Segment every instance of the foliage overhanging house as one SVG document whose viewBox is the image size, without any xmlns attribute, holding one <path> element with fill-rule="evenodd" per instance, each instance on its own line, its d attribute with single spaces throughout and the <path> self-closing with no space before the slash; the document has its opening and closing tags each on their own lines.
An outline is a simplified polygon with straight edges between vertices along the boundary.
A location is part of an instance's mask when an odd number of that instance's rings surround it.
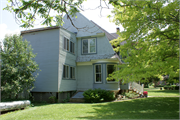
<svg viewBox="0 0 180 120">
<path fill-rule="evenodd" d="M 32 91 L 35 100 L 48 100 L 49 96 L 55 95 L 59 102 L 66 98 L 67 96 L 71 96 L 73 93 L 73 91 L 85 91 L 85 90 L 98 88 L 115 91 L 119 91 L 121 87 L 121 89 L 129 89 L 130 84 L 121 85 L 117 82 L 113 80 L 107 81 L 106 79 L 108 75 L 114 71 L 115 65 L 122 63 L 118 55 L 114 51 L 109 41 L 118 37 L 116 33 L 111 34 L 109 33 L 92 21 L 90 21 L 81 14 L 77 12 L 77 18 L 72 18 L 73 22 L 76 27 L 80 28 L 80 30 L 76 29 L 71 23 L 67 16 L 64 17 L 64 23 L 63 27 L 51 27 L 36 29 L 29 30 L 20 32 L 24 39 L 27 39 L 30 43 L 33 49 L 33 53 L 37 53 L 35 60 L 39 65 L 40 70 L 39 75 L 36 79 L 35 83 L 35 87 Z"/>
</svg>

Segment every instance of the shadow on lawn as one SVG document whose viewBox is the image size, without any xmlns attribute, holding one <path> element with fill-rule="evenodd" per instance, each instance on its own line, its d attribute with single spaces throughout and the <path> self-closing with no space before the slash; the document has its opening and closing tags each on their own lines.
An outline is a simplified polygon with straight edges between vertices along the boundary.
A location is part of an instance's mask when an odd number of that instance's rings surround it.
<svg viewBox="0 0 180 120">
<path fill-rule="evenodd" d="M 137 99 L 129 101 L 118 102 L 114 102 L 99 104 L 94 104 L 93 107 L 95 111 L 96 112 L 91 112 L 90 114 L 92 113 L 96 115 L 94 116 L 78 117 L 78 119 L 178 119 L 179 117 L 179 98 L 146 98 L 142 99 Z"/>
<path fill-rule="evenodd" d="M 147 91 L 151 92 L 164 93 L 168 93 L 166 94 L 171 93 L 179 95 L 179 90 L 148 90 Z"/>
<path fill-rule="evenodd" d="M 50 103 L 42 102 L 32 102 L 31 105 L 33 107 L 41 106 L 50 105 Z"/>
</svg>

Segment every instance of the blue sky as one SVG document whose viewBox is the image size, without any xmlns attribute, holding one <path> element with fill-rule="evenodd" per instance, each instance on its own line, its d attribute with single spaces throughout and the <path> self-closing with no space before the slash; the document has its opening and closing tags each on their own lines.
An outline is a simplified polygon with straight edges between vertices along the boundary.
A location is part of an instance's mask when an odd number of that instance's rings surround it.
<svg viewBox="0 0 180 120">
<path fill-rule="evenodd" d="M 99 0 L 86 0 L 88 1 L 83 3 L 85 4 L 81 5 L 86 9 L 83 13 L 82 11 L 81 13 L 90 20 L 94 21 L 96 23 L 109 32 L 112 33 L 116 32 L 116 28 L 119 27 L 122 31 L 122 27 L 121 26 L 117 26 L 113 23 L 109 21 L 109 18 L 107 18 L 107 15 L 111 14 L 110 9 L 103 9 L 100 16 L 100 9 L 90 10 L 88 9 L 93 9 L 99 6 Z M 8 34 L 21 33 L 19 32 L 26 29 L 21 28 L 15 21 L 15 19 L 13 15 L 13 13 L 11 13 L 5 10 L 1 10 L 6 6 L 7 2 L 8 4 L 7 0 L 1 0 L 0 3 L 0 40 L 2 40 L 4 38 L 5 34 Z M 39 28 L 44 26 L 38 25 L 36 25 L 35 28 Z"/>
</svg>

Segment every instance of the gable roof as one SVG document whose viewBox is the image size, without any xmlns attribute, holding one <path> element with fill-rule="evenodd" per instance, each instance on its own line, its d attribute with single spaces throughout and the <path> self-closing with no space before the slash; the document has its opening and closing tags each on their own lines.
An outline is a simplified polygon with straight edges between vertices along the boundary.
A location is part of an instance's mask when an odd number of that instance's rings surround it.
<svg viewBox="0 0 180 120">
<path fill-rule="evenodd" d="M 111 36 L 112 34 L 115 38 L 116 39 L 120 36 L 116 33 L 111 33 Z"/>
<path fill-rule="evenodd" d="M 116 37 L 115 37 L 104 29 L 91 20 L 92 24 L 93 23 L 103 31 L 106 35 L 109 41 L 114 40 L 112 39 L 116 39 Z"/>
<path fill-rule="evenodd" d="M 71 20 L 69 18 L 68 19 L 66 14 L 63 18 L 64 18 L 63 20 L 64 22 L 63 27 L 69 31 L 73 32 L 77 32 L 77 35 L 75 35 L 79 38 L 90 36 L 95 36 L 100 33 L 105 33 L 100 29 L 99 28 L 99 27 L 93 23 L 82 14 L 78 12 L 77 14 L 76 12 L 76 16 L 78 17 L 73 16 L 75 17 L 70 16 Z M 71 22 L 71 21 L 72 19 L 72 21 L 74 25 L 74 27 Z"/>
</svg>

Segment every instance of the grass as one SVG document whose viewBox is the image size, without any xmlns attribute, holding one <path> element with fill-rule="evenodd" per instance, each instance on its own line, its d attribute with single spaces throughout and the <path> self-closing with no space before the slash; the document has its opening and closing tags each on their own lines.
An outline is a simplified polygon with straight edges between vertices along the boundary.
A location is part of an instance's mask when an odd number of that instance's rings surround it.
<svg viewBox="0 0 180 120">
<path fill-rule="evenodd" d="M 0 116 L 0 120 L 20 120 L 24 119 L 29 120 L 37 120 L 44 119 L 42 120 L 70 119 L 178 119 L 179 117 L 179 98 L 177 97 L 156 97 L 152 98 L 149 98 L 135 99 L 127 101 L 111 102 L 104 103 L 88 104 L 83 103 L 83 104 L 68 103 L 64 104 L 58 103 L 60 104 L 35 104 L 35 107 L 30 107 L 24 110 L 17 111 L 8 113 Z"/>
<path fill-rule="evenodd" d="M 160 90 L 160 87 L 156 87 L 158 88 L 144 88 L 144 91 L 148 91 L 148 96 L 161 97 L 180 97 L 179 90 L 163 90 L 165 89 Z"/>
</svg>

